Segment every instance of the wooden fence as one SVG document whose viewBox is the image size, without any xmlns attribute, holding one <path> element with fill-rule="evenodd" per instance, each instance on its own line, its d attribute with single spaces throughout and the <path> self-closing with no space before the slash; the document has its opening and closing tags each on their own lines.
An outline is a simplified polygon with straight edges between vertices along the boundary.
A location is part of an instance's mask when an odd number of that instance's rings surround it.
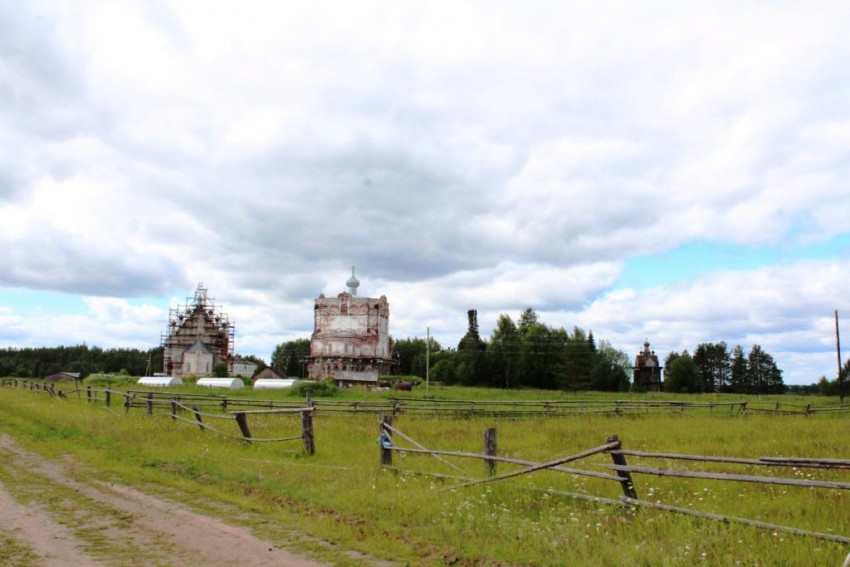
<svg viewBox="0 0 850 567">
<path fill-rule="evenodd" d="M 101 403 L 107 408 L 112 407 L 115 400 L 121 398 L 120 404 L 127 415 L 132 408 L 143 408 L 148 416 L 170 416 L 172 420 L 196 424 L 203 431 L 210 430 L 221 435 L 234 437 L 229 433 L 211 426 L 210 421 L 217 420 L 236 423 L 240 432 L 236 437 L 248 443 L 261 442 L 280 442 L 301 440 L 304 452 L 309 455 L 315 454 L 315 438 L 313 428 L 313 417 L 315 409 L 300 402 L 283 405 L 274 404 L 267 409 L 254 409 L 265 404 L 249 400 L 199 395 L 190 395 L 162 392 L 113 390 L 109 388 L 101 389 L 90 387 L 73 389 L 66 393 L 49 383 L 30 381 L 1 381 L 0 387 L 19 387 L 38 393 L 46 393 L 56 398 L 75 396 L 89 403 Z M 276 438 L 258 438 L 252 435 L 248 422 L 249 416 L 265 416 L 289 414 L 298 413 L 301 417 L 301 434 Z M 185 418 L 182 414 L 191 414 L 192 419 Z"/>
<path fill-rule="evenodd" d="M 286 400 L 263 400 L 244 397 L 210 394 L 194 394 L 161 390 L 154 391 L 130 389 L 122 393 L 133 397 L 132 407 L 144 406 L 149 395 L 155 401 L 173 399 L 202 408 L 220 407 L 222 411 L 237 408 L 247 410 L 262 408 L 267 409 L 312 407 L 317 413 L 369 413 L 377 415 L 418 415 L 509 418 L 538 417 L 560 417 L 590 415 L 703 414 L 722 416 L 738 416 L 753 413 L 787 416 L 800 415 L 805 416 L 850 414 L 850 404 L 823 406 L 805 405 L 757 399 L 724 401 L 698 401 L 634 399 L 630 400 L 591 399 L 561 400 L 478 400 L 432 399 L 409 397 L 395 397 L 387 399 L 343 400 L 326 399 Z M 35 379 L 29 380 L 3 379 L 0 386 L 25 388 L 38 392 L 44 390 L 60 397 L 72 394 L 79 396 L 86 394 L 100 400 L 108 389 L 83 388 L 76 385 L 67 394 L 61 391 L 61 383 L 51 385 Z"/>
<path fill-rule="evenodd" d="M 454 490 L 489 483 L 497 482 L 543 470 L 548 470 L 612 481 L 618 483 L 623 494 L 618 499 L 580 493 L 552 490 L 546 492 L 610 505 L 644 507 L 729 523 L 734 523 L 842 543 L 850 545 L 850 537 L 779 525 L 756 520 L 700 511 L 639 498 L 635 477 L 639 475 L 648 475 L 717 481 L 789 486 L 813 489 L 850 490 L 850 483 L 775 476 L 740 474 L 725 472 L 648 467 L 628 464 L 626 457 L 638 459 L 658 459 L 707 463 L 782 468 L 812 468 L 842 470 L 850 470 L 850 460 L 788 457 L 740 458 L 626 450 L 617 436 L 611 436 L 601 445 L 577 453 L 543 462 L 537 462 L 498 456 L 496 449 L 496 429 L 486 429 L 484 435 L 484 449 L 482 453 L 430 449 L 393 426 L 393 417 L 383 415 L 379 422 L 380 463 L 382 467 L 398 471 L 393 465 L 393 452 L 431 456 L 453 469 L 457 474 L 451 475 L 412 471 L 405 471 L 460 481 L 449 488 Z M 612 463 L 603 467 L 611 472 L 563 466 L 601 453 L 610 455 Z M 476 479 L 447 459 L 453 457 L 481 460 L 485 465 L 484 476 Z M 523 467 L 501 474 L 496 474 L 496 462 Z"/>
<path fill-rule="evenodd" d="M 176 400 L 204 408 L 217 406 L 226 412 L 229 408 L 252 409 L 301 408 L 308 406 L 321 413 L 371 413 L 377 415 L 423 415 L 469 417 L 499 417 L 506 418 L 579 416 L 586 415 L 696 414 L 724 416 L 738 416 L 754 413 L 782 416 L 802 415 L 809 416 L 850 414 L 850 404 L 822 406 L 795 404 L 787 402 L 757 399 L 721 401 L 655 400 L 640 399 L 630 400 L 455 400 L 406 397 L 395 397 L 386 399 L 342 400 L 325 399 L 289 400 L 260 400 L 240 396 L 209 394 L 194 394 L 162 390 L 151 391 L 130 389 L 124 393 L 133 396 L 133 407 L 146 404 L 143 400 L 150 396 L 155 400 Z M 39 379 L 1 379 L 0 386 L 26 388 L 36 392 L 43 391 L 60 397 L 75 394 L 79 396 L 90 391 L 97 397 L 102 397 L 104 390 L 83 389 L 78 383 L 66 394 L 59 388 L 66 383 L 48 384 Z"/>
</svg>

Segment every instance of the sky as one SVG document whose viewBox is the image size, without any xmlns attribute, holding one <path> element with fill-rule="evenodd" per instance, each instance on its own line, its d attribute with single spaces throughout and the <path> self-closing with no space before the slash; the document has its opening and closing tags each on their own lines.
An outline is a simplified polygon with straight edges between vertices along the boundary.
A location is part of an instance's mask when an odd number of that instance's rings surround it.
<svg viewBox="0 0 850 567">
<path fill-rule="evenodd" d="M 106 348 L 159 346 L 171 309 L 185 303 L 200 281 L 236 324 L 236 352 L 269 359 L 276 344 L 311 335 L 314 298 L 341 293 L 354 265 L 363 295 L 389 298 L 391 335 L 398 339 L 431 336 L 453 348 L 467 330 L 466 310 L 477 309 L 482 336 L 489 336 L 500 313 L 516 317 L 530 306 L 548 326 L 585 329 L 633 357 L 646 339 L 661 357 L 708 342 L 760 346 L 775 358 L 787 384 L 808 384 L 837 374 L 835 311 L 850 318 L 850 35 L 850 2 L 730 2 L 406 2 L 0 1 L 0 347 L 93 344 Z"/>
</svg>

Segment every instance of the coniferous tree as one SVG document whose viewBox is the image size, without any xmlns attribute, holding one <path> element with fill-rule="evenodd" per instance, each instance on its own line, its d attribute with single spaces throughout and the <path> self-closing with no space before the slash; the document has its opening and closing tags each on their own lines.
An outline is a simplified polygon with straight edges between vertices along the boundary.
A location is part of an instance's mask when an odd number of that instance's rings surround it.
<svg viewBox="0 0 850 567">
<path fill-rule="evenodd" d="M 730 366 L 730 384 L 729 391 L 736 393 L 748 393 L 752 390 L 748 379 L 747 366 L 747 360 L 742 345 L 736 345 L 732 352 Z"/>
<path fill-rule="evenodd" d="M 709 392 L 721 392 L 726 390 L 729 384 L 731 371 L 729 354 L 725 342 L 717 343 L 703 343 L 697 346 L 692 358 L 698 369 L 702 385 L 702 391 Z"/>
</svg>

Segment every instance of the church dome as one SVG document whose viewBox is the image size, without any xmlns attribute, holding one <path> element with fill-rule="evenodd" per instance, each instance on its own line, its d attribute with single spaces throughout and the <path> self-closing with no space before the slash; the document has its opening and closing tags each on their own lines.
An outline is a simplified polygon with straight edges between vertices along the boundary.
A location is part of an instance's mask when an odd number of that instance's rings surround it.
<svg viewBox="0 0 850 567">
<path fill-rule="evenodd" d="M 358 288 L 360 284 L 359 280 L 355 277 L 354 273 L 354 269 L 352 267 L 352 273 L 351 277 L 347 280 L 346 285 L 348 288 L 348 290 L 351 295 L 356 295 Z"/>
</svg>

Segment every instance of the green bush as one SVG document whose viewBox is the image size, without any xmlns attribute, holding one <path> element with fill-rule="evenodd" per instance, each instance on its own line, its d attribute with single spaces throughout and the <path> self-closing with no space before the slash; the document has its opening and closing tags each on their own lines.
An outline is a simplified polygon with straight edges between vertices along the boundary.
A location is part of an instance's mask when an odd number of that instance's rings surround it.
<svg viewBox="0 0 850 567">
<path fill-rule="evenodd" d="M 137 381 L 136 377 L 125 375 L 92 374 L 83 380 L 83 385 L 95 387 L 113 387 L 124 388 L 135 385 Z"/>
<path fill-rule="evenodd" d="M 339 388 L 335 384 L 334 377 L 328 377 L 317 381 L 306 380 L 297 382 L 289 389 L 289 395 L 293 397 L 305 397 L 309 395 L 311 397 L 330 397 L 334 396 L 339 392 Z"/>
</svg>

